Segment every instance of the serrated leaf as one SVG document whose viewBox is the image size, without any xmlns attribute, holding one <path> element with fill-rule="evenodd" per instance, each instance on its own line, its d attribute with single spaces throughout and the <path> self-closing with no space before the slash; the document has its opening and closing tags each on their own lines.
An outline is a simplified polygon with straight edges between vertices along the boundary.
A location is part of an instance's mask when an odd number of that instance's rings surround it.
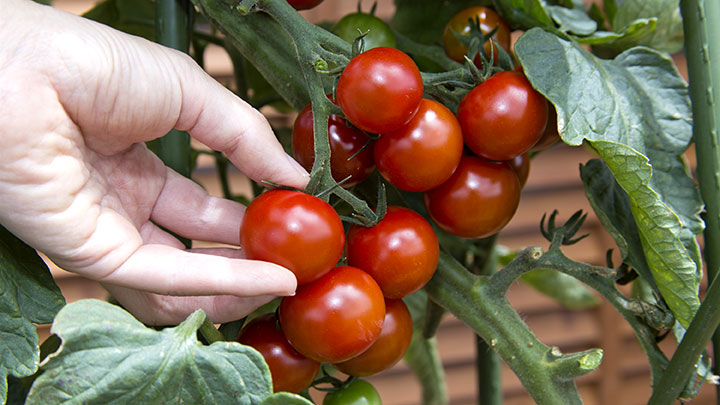
<svg viewBox="0 0 720 405">
<path fill-rule="evenodd" d="M 217 342 L 205 347 L 197 339 L 197 331 L 206 316 L 200 309 L 192 314 L 179 326 L 158 331 L 146 327 L 121 308 L 99 300 L 83 300 L 68 305 L 58 314 L 51 330 L 63 340 L 60 349 L 45 360 L 42 366 L 43 373 L 36 379 L 28 397 L 28 404 L 69 403 L 127 404 L 140 403 L 259 404 L 273 392 L 269 370 L 261 355 L 253 349 L 235 342 Z"/>
<path fill-rule="evenodd" d="M 523 282 L 531 286 L 540 292 L 552 298 L 564 307 L 570 309 L 576 310 L 592 308 L 597 306 L 600 302 L 599 298 L 581 282 L 571 276 L 552 270 L 547 270 L 541 269 L 528 272 L 519 279 Z"/>
<path fill-rule="evenodd" d="M 675 316 L 684 326 L 688 325 L 699 305 L 698 290 L 701 262 L 696 236 L 704 227 L 699 215 L 702 205 L 697 188 L 682 159 L 682 153 L 687 149 L 692 136 L 689 98 L 686 85 L 675 69 L 670 59 L 648 48 L 634 48 L 623 53 L 613 60 L 598 59 L 580 46 L 538 29 L 532 29 L 516 42 L 515 50 L 531 83 L 554 104 L 558 113 L 558 126 L 562 138 L 568 144 L 579 145 L 585 142 L 604 159 L 619 184 L 628 195 L 647 262 L 662 294 Z"/>
<path fill-rule="evenodd" d="M 32 375 L 37 371 L 39 360 L 39 341 L 36 329 L 33 323 L 50 323 L 56 314 L 64 304 L 64 299 L 52 277 L 47 266 L 35 251 L 4 228 L 0 226 L 0 398 L 5 399 L 7 395 L 7 376 L 22 377 Z"/>
<path fill-rule="evenodd" d="M 683 46 L 683 35 L 682 18 L 680 12 L 678 0 L 622 0 L 618 5 L 611 21 L 611 25 L 615 31 L 623 31 L 638 19 L 648 19 L 652 18 L 657 20 L 656 28 L 637 38 L 634 42 L 623 44 L 625 46 L 616 48 L 617 51 L 623 51 L 633 46 L 647 46 L 664 52 L 673 53 L 680 51 Z"/>
<path fill-rule="evenodd" d="M 301 396 L 296 394 L 285 392 L 280 392 L 272 395 L 266 398 L 262 403 L 262 405 L 314 405 L 312 402 Z"/>
<path fill-rule="evenodd" d="M 514 29 L 526 29 L 534 27 L 541 27 L 549 29 L 555 28 L 549 13 L 546 9 L 543 1 L 539 0 L 494 0 L 495 8 L 509 25 Z"/>
<path fill-rule="evenodd" d="M 630 198 L 617 182 L 607 165 L 602 160 L 592 159 L 587 164 L 580 167 L 581 178 L 585 187 L 585 194 L 593 209 L 603 226 L 613 238 L 619 248 L 623 261 L 636 270 L 638 274 L 646 280 L 655 291 L 660 292 L 654 279 L 646 260 L 637 225 L 633 216 Z"/>
<path fill-rule="evenodd" d="M 572 9 L 560 6 L 549 6 L 546 6 L 552 18 L 558 25 L 558 29 L 563 32 L 583 36 L 592 35 L 597 29 L 597 22 L 588 16 L 582 8 L 572 8 Z"/>
</svg>

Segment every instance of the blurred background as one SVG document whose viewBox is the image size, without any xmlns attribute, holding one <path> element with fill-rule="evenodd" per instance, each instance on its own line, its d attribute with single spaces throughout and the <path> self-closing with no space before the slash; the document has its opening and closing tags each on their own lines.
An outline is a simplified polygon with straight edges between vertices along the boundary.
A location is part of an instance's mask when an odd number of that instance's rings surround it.
<svg viewBox="0 0 720 405">
<path fill-rule="evenodd" d="M 527 285 L 517 282 L 509 290 L 507 297 L 539 339 L 549 346 L 557 346 L 564 352 L 573 352 L 598 347 L 604 350 L 603 362 L 598 370 L 579 379 L 578 386 L 585 403 L 591 405 L 632 405 L 646 403 L 651 391 L 648 363 L 628 325 L 610 305 L 602 301 L 596 307 L 572 310 L 565 308 Z M 565 248 L 566 254 L 574 260 L 604 265 L 607 249 L 616 248 L 614 241 L 603 229 L 587 202 L 579 175 L 579 166 L 593 156 L 581 147 L 569 147 L 561 143 L 533 158 L 529 177 L 516 216 L 500 234 L 499 243 L 512 249 L 534 246 L 547 247 L 548 243 L 540 234 L 539 225 L 542 215 L 557 209 L 559 224 L 579 209 L 589 214 L 581 233 L 590 233 L 589 237 L 579 243 Z M 437 335 L 438 346 L 446 374 L 448 394 L 452 405 L 476 404 L 475 341 L 473 331 L 448 314 L 443 321 Z M 420 403 L 421 388 L 408 367 L 401 362 L 390 370 L 368 379 L 378 389 L 385 405 L 415 405 Z M 68 302 L 84 298 L 107 298 L 107 292 L 97 283 L 59 269 L 51 264 L 51 270 Z M 301 13 L 311 22 L 336 21 L 344 15 L 358 10 L 356 1 L 326 0 L 316 8 Z M 221 82 L 229 85 L 232 80 L 232 65 L 224 49 L 210 44 L 205 53 L 206 70 Z M 512 372 L 505 365 L 501 376 L 506 404 L 533 404 L 532 400 Z M 193 177 L 214 195 L 222 195 L 212 158 L 201 156 Z M 75 14 L 81 14 L 95 6 L 95 0 L 53 0 L 53 6 Z M 262 109 L 274 126 L 285 127 L 292 125 L 294 114 L 283 114 L 271 109 Z M 230 183 L 234 193 L 249 192 L 248 182 L 238 170 L 231 170 Z M 394 12 L 392 0 L 379 0 L 376 15 L 388 20 Z M 708 404 L 714 402 L 714 388 L 706 385 L 692 404 Z M 683 55 L 673 57 L 682 75 L 687 78 Z M 669 336 L 660 345 L 670 356 L 675 345 Z M 41 342 L 49 333 L 49 326 L 40 326 Z M 372 5 L 372 1 L 366 0 L 362 10 L 368 11 Z M 688 157 L 693 168 L 694 153 L 689 150 Z"/>
</svg>

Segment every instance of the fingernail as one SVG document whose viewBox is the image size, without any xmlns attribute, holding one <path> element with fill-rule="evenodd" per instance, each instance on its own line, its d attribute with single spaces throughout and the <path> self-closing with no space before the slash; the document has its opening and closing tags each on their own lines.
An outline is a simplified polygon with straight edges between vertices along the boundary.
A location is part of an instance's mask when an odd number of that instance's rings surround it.
<svg viewBox="0 0 720 405">
<path fill-rule="evenodd" d="M 309 174 L 306 169 L 301 166 L 297 161 L 290 156 L 286 155 L 288 160 L 293 167 L 303 178 L 307 180 L 309 178 Z"/>
</svg>

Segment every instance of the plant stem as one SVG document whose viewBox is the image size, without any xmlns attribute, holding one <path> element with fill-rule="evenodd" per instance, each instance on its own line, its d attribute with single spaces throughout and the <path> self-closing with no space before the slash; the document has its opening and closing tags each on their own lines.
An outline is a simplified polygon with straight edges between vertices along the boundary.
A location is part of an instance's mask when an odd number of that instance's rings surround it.
<svg viewBox="0 0 720 405">
<path fill-rule="evenodd" d="M 704 256 L 708 281 L 716 279 L 720 265 L 720 179 L 718 175 L 720 171 L 720 137 L 719 133 L 720 111 L 717 107 L 716 100 L 720 100 L 720 60 L 720 44 L 717 40 L 720 36 L 720 27 L 717 23 L 720 18 L 720 5 L 717 1 L 693 0 L 684 0 L 680 2 L 684 28 L 685 50 L 688 68 L 690 94 L 693 113 L 693 134 L 696 145 L 697 173 L 699 188 L 705 204 Z M 712 338 L 714 353 L 720 353 L 720 333 L 715 333 Z M 720 373 L 720 367 L 716 361 L 713 368 L 715 374 Z M 720 386 L 717 386 L 717 397 L 720 404 Z"/>
<path fill-rule="evenodd" d="M 217 342 L 225 341 L 224 335 L 219 331 L 215 327 L 209 318 L 205 317 L 204 322 L 200 325 L 199 330 L 202 335 L 207 341 L 210 344 Z"/>
<path fill-rule="evenodd" d="M 422 403 L 426 405 L 439 405 L 448 403 L 444 371 L 443 373 L 442 363 L 437 350 L 437 340 L 433 337 L 428 339 L 424 338 L 421 330 L 415 328 L 412 338 L 412 342 L 404 357 L 407 364 L 416 375 L 419 381 L 423 381 L 422 388 Z"/>
</svg>

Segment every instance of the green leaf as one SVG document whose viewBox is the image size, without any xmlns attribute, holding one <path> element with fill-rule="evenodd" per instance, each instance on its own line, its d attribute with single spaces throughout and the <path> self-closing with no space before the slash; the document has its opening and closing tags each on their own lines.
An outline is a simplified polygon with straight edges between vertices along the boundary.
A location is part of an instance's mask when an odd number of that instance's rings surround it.
<svg viewBox="0 0 720 405">
<path fill-rule="evenodd" d="M 82 16 L 110 26 L 121 31 L 146 38 L 153 41 L 155 36 L 154 18 L 155 14 L 155 8 L 154 3 L 150 0 L 107 0 L 98 4 Z"/>
<path fill-rule="evenodd" d="M 588 16 L 582 8 L 569 8 L 558 6 L 547 6 L 547 9 L 550 13 L 553 19 L 559 26 L 560 31 L 577 35 L 584 36 L 593 34 L 597 29 L 597 22 Z"/>
<path fill-rule="evenodd" d="M 39 341 L 36 328 L 32 323 L 49 324 L 65 303 L 63 296 L 54 281 L 47 266 L 34 250 L 1 226 L 0 228 L 0 398 L 5 400 L 8 388 L 6 380 L 8 376 L 22 377 L 34 374 L 37 370 L 39 362 Z"/>
<path fill-rule="evenodd" d="M 548 29 L 554 29 L 555 26 L 549 14 L 548 10 L 545 9 L 544 2 L 540 0 L 494 0 L 495 8 L 507 23 L 514 29 L 526 29 L 534 27 L 542 27 Z"/>
<path fill-rule="evenodd" d="M 599 298 L 582 283 L 570 276 L 553 270 L 547 270 L 542 269 L 532 271 L 523 275 L 519 280 L 533 287 L 540 292 L 552 298 L 566 308 L 576 310 L 591 308 L 596 307 L 600 302 Z"/>
<path fill-rule="evenodd" d="M 315 405 L 311 401 L 299 395 L 291 393 L 285 392 L 280 392 L 272 395 L 266 398 L 262 403 L 262 405 Z"/>
<path fill-rule="evenodd" d="M 158 331 L 146 327 L 121 308 L 99 300 L 83 300 L 67 305 L 57 316 L 51 331 L 59 336 L 62 341 L 60 349 L 45 360 L 42 366 L 43 373 L 36 380 L 28 397 L 28 404 L 67 403 L 94 403 L 111 404 L 146 403 L 259 404 L 272 393 L 270 372 L 261 355 L 253 349 L 235 342 L 217 342 L 205 347 L 197 339 L 197 332 L 206 315 L 199 309 L 176 327 Z"/>
<path fill-rule="evenodd" d="M 697 188 L 682 158 L 692 137 L 689 99 L 686 85 L 675 69 L 670 59 L 648 48 L 632 48 L 612 60 L 602 60 L 589 53 L 580 46 L 538 29 L 529 31 L 518 40 L 515 50 L 531 83 L 554 104 L 558 113 L 558 127 L 563 140 L 570 145 L 579 145 L 585 142 L 604 159 L 621 188 L 628 194 L 645 256 L 657 284 L 673 314 L 684 326 L 688 325 L 699 305 L 698 290 L 701 263 L 699 249 L 695 236 L 702 231 L 703 223 L 699 217 L 702 205 Z"/>
<path fill-rule="evenodd" d="M 617 182 L 607 165 L 603 161 L 596 159 L 591 159 L 587 164 L 580 167 L 581 178 L 585 187 L 585 193 L 596 215 L 618 245 L 623 261 L 636 270 L 638 274 L 646 280 L 655 291 L 660 292 L 647 263 L 637 225 L 633 216 L 630 198 Z"/>
<path fill-rule="evenodd" d="M 657 24 L 656 28 L 637 38 L 631 43 L 623 44 L 623 47 L 615 47 L 616 52 L 622 51 L 633 46 L 647 46 L 664 52 L 673 53 L 680 51 L 683 47 L 683 34 L 682 19 L 679 8 L 679 2 L 675 0 L 623 0 L 618 2 L 617 10 L 611 20 L 611 25 L 615 31 L 623 31 L 639 19 L 657 19 Z"/>
<path fill-rule="evenodd" d="M 654 30 L 658 19 L 652 18 L 650 19 L 637 19 L 622 32 L 595 31 L 592 35 L 581 37 L 572 37 L 579 43 L 591 45 L 603 45 L 604 47 L 596 47 L 596 51 L 602 54 L 607 52 L 603 50 L 609 49 L 611 50 L 616 48 L 623 49 L 629 48 L 631 44 L 637 42 L 637 38 L 639 38 Z M 611 56 L 615 56 L 616 52 L 611 52 Z"/>
</svg>

